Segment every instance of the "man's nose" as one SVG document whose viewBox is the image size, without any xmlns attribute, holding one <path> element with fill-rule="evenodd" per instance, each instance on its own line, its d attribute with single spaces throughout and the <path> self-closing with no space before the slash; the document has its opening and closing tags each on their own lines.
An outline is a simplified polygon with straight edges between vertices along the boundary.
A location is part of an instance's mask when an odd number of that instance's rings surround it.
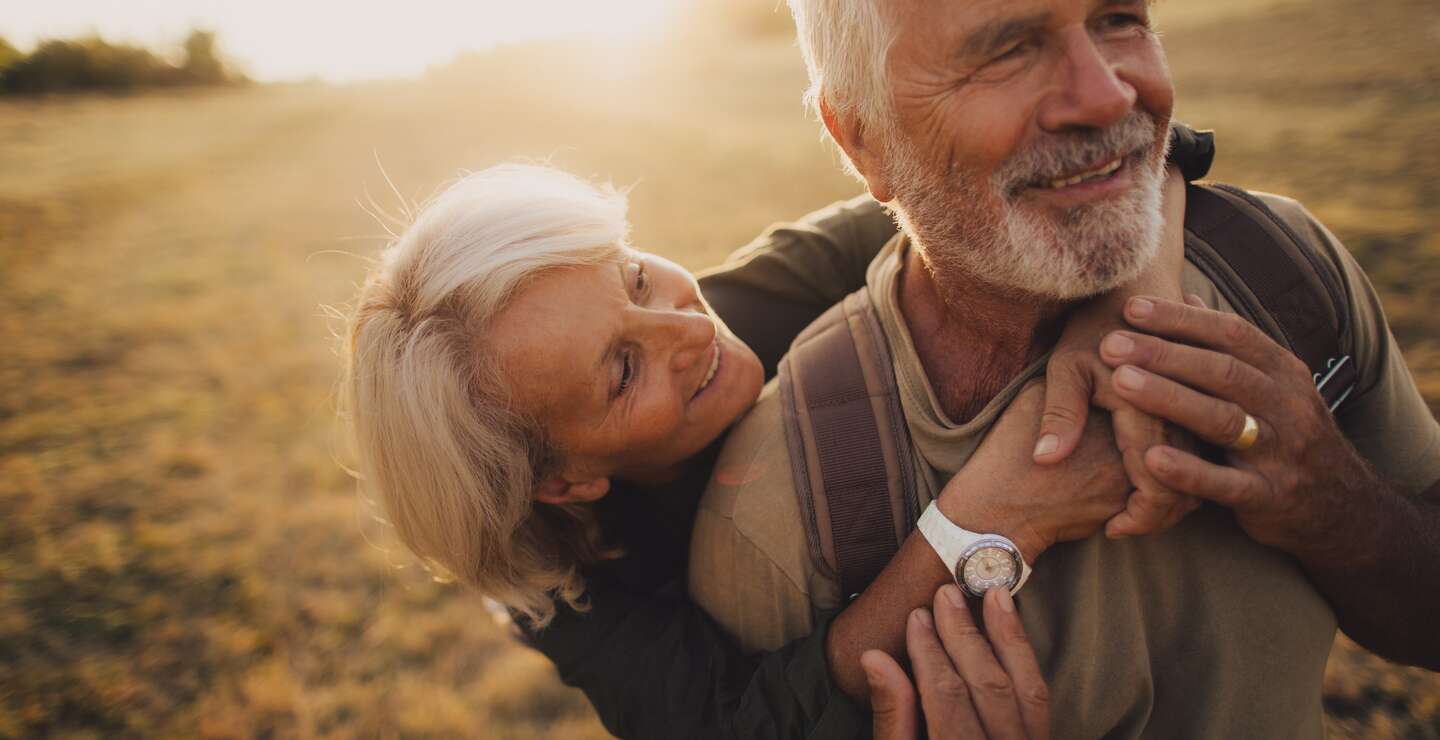
<svg viewBox="0 0 1440 740">
<path fill-rule="evenodd" d="M 1065 44 L 1061 72 L 1057 77 L 1059 87 L 1041 108 L 1039 123 L 1045 131 L 1058 132 L 1078 128 L 1104 129 L 1121 121 L 1134 109 L 1137 99 L 1137 89 L 1126 80 L 1120 69 L 1104 54 L 1087 31 L 1078 29 L 1070 35 Z"/>
</svg>

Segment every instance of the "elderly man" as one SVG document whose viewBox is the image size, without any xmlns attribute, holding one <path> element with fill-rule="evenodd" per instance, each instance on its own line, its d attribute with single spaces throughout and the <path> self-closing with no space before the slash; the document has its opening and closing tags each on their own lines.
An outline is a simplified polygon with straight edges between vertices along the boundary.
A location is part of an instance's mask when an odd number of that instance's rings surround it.
<svg viewBox="0 0 1440 740">
<path fill-rule="evenodd" d="M 1115 381 L 1106 405 L 1156 412 L 1217 443 L 1236 442 L 1247 412 L 1256 419 L 1254 445 L 1221 468 L 1163 446 L 1127 453 L 1127 470 L 1155 494 L 1130 498 L 1149 503 L 1106 527 L 1112 535 L 1164 528 L 1191 507 L 1154 486 L 1159 480 L 1234 508 L 1201 511 L 1161 538 L 1111 543 L 1097 537 L 1036 555 L 1047 543 L 1083 533 L 1062 530 L 1086 486 L 1054 484 L 1080 467 L 1092 445 L 1058 465 L 1080 437 L 1078 419 L 1048 418 L 1032 465 L 1036 402 L 1022 394 L 974 455 L 979 439 L 1043 355 L 1047 325 L 1074 302 L 1036 295 L 1044 281 L 1007 291 L 997 281 L 1027 262 L 1051 284 L 1073 291 L 1030 258 L 995 256 L 1014 244 L 1071 245 L 1070 235 L 1045 236 L 1046 222 L 1110 229 L 1146 254 L 1153 195 L 1115 207 L 1144 176 L 1169 111 L 1169 88 L 1142 4 L 977 2 L 947 9 L 887 0 L 814 9 L 796 2 L 803 43 L 815 74 L 817 106 L 871 189 L 904 212 L 915 236 L 892 246 L 876 265 L 900 291 L 889 297 L 887 336 L 919 398 L 915 438 L 929 498 L 961 463 L 956 495 L 938 497 L 957 523 L 1014 537 L 1037 571 L 1018 599 L 1053 685 L 1055 726 L 1066 734 L 1259 734 L 1318 734 L 1318 678 L 1337 616 L 1349 634 L 1391 658 L 1435 665 L 1435 638 L 1408 618 L 1433 606 L 1435 573 L 1436 426 L 1418 400 L 1367 282 L 1330 236 L 1291 201 L 1268 201 L 1344 270 L 1363 384 L 1338 417 L 1359 458 L 1316 410 L 1313 392 L 1273 345 L 1211 315 L 1160 303 L 1136 328 L 1224 351 L 1194 356 L 1185 346 L 1134 333 L 1106 343 L 1105 362 L 1141 370 L 1140 391 Z M 527 637 L 557 663 L 563 680 L 584 688 L 612 732 L 626 737 L 851 736 L 869 728 L 829 678 L 859 698 L 866 692 L 856 656 L 873 645 L 898 655 L 907 613 L 952 577 L 924 539 L 910 538 L 885 574 L 836 621 L 813 621 L 808 607 L 827 587 L 819 577 L 800 596 L 782 590 L 812 575 L 786 477 L 770 487 L 732 475 L 724 480 L 745 483 L 743 499 L 712 489 L 696 546 L 698 595 L 747 646 L 773 645 L 814 625 L 816 631 L 764 656 L 742 654 L 674 588 L 672 530 L 687 515 L 683 500 L 612 501 L 616 521 L 634 529 L 630 556 L 586 577 L 592 609 L 580 615 L 563 608 L 550 628 Z M 892 231 L 874 204 L 856 202 L 767 234 L 748 253 L 752 259 L 701 281 L 708 299 L 771 365 L 799 325 L 858 285 L 868 256 Z M 714 545 L 737 515 L 776 524 L 771 543 L 789 549 L 789 573 L 756 560 L 719 562 Z M 1093 252 L 1055 252 L 1054 271 L 1079 263 L 1096 289 L 1125 271 L 1123 249 L 1092 265 Z M 963 261 L 987 256 L 998 277 L 979 281 L 972 301 L 954 278 L 984 273 Z M 726 450 L 731 469 L 747 434 L 777 410 L 770 397 Z M 987 169 L 1026 187 L 966 196 Z M 1133 139 L 1137 151 L 1119 163 L 1077 153 L 1088 140 L 1117 155 Z M 1228 310 L 1210 283 L 1187 269 L 1185 288 Z M 990 227 L 953 230 L 947 219 L 973 206 Z M 1037 192 L 1025 172 L 1044 174 L 1055 192 Z M 752 574 L 720 596 L 727 571 Z M 914 184 L 939 175 L 936 200 Z M 1249 376 L 1256 388 L 1226 387 L 1223 379 Z M 1068 184 L 1099 164 L 1098 182 Z M 760 452 L 785 447 L 775 428 Z M 1205 367 L 1229 370 L 1218 379 L 1191 374 Z M 1379 485 L 1362 457 L 1391 479 Z M 984 235 L 1003 231 L 1013 235 L 997 246 Z M 1076 239 L 1090 250 L 1108 239 Z M 754 588 L 769 576 L 775 593 Z"/>
<path fill-rule="evenodd" d="M 1003 584 L 1013 590 L 1050 687 L 1055 732 L 1061 737 L 1280 737 L 1321 735 L 1320 682 L 1337 623 L 1357 642 L 1396 660 L 1440 667 L 1440 638 L 1422 619 L 1440 604 L 1440 430 L 1409 376 L 1368 281 L 1333 236 L 1292 200 L 1260 196 L 1290 230 L 1340 274 L 1361 384 L 1332 420 L 1303 364 L 1236 315 L 1226 291 L 1189 265 L 1181 278 L 1189 303 L 1132 298 L 1125 315 L 1136 331 L 1115 331 L 1101 346 L 1106 363 L 1118 368 L 1107 389 L 1118 402 L 1167 420 L 1231 452 L 1218 463 L 1164 443 L 1128 451 L 1131 474 L 1221 506 L 1201 507 L 1163 535 L 1116 540 L 1075 530 L 1075 500 L 1095 492 L 1052 486 L 1078 433 L 1078 424 L 1038 419 L 1011 408 L 1028 380 L 1041 373 L 1058 325 L 1078 301 L 1131 279 L 1149 263 L 1159 240 L 1164 151 L 1174 92 L 1144 3 L 1091 0 L 851 0 L 791 0 L 819 111 L 827 130 L 877 200 L 890 204 L 904 228 L 868 268 L 866 313 L 880 326 L 892 363 L 917 471 L 916 510 L 926 513 L 881 580 L 854 600 L 832 629 L 828 657 L 843 684 L 866 647 L 900 654 L 906 615 L 954 575 L 941 556 L 980 535 L 1009 542 L 1025 560 Z M 847 603 L 837 581 L 812 555 L 785 435 L 785 401 L 772 386 L 728 440 L 697 518 L 691 558 L 691 595 L 748 649 L 774 649 L 810 631 L 816 613 Z M 970 689 L 979 709 L 1014 702 L 1009 684 L 999 681 Z M 1190 507 L 1161 488 L 1149 498 L 1167 525 Z M 1022 441 L 1044 465 L 999 465 Z M 1110 534 L 1134 533 L 1139 511 Z"/>
</svg>

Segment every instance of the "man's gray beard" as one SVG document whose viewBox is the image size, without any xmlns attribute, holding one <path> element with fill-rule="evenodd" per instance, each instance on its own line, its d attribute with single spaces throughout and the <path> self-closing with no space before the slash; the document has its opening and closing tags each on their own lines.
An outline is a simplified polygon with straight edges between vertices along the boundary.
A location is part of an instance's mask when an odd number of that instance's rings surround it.
<svg viewBox="0 0 1440 740">
<path fill-rule="evenodd" d="M 892 209 L 943 285 L 947 275 L 965 274 L 1008 291 L 1067 302 L 1105 292 L 1135 279 L 1158 252 L 1162 227 L 1161 199 L 1168 142 L 1156 152 L 1159 122 L 1139 111 L 1105 131 L 1051 135 L 1010 157 L 984 185 L 960 171 L 946 175 L 921 160 L 907 140 L 892 140 L 887 148 L 888 172 L 894 192 Z M 1057 212 L 1017 203 L 1027 185 L 1052 180 L 1107 159 L 1124 152 L 1136 181 L 1130 190 L 1118 197 Z"/>
</svg>

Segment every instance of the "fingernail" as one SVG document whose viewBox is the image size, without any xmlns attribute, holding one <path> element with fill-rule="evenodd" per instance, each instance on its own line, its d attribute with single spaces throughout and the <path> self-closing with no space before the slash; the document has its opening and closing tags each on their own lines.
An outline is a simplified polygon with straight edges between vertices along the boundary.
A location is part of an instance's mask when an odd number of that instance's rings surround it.
<svg viewBox="0 0 1440 740">
<path fill-rule="evenodd" d="M 1142 298 L 1134 298 L 1129 301 L 1129 312 L 1132 317 L 1140 319 L 1144 319 L 1150 316 L 1154 309 L 1154 303 L 1148 299 Z"/>
<path fill-rule="evenodd" d="M 1208 307 L 1202 297 L 1197 294 L 1191 293 L 1187 295 L 1187 302 L 1197 307 L 1204 308 Z"/>
<path fill-rule="evenodd" d="M 941 590 L 946 599 L 956 608 L 966 608 L 963 596 L 958 587 L 952 584 L 946 584 Z"/>
<path fill-rule="evenodd" d="M 1058 449 L 1059 441 L 1058 436 L 1054 434 L 1046 434 L 1040 438 L 1034 450 L 1033 456 L 1037 457 L 1049 455 Z"/>
<path fill-rule="evenodd" d="M 862 669 L 866 676 L 868 683 L 873 686 L 880 684 L 879 676 L 862 657 L 861 664 Z"/>
<path fill-rule="evenodd" d="M 1133 391 L 1138 391 L 1142 389 L 1145 383 L 1145 379 L 1142 373 L 1138 369 L 1128 366 L 1120 368 L 1116 373 L 1116 382 L 1123 388 Z"/>
<path fill-rule="evenodd" d="M 998 592 L 996 599 L 1002 611 L 1009 613 L 1014 613 L 1014 607 L 1013 598 L 1008 589 L 1002 587 L 991 589 Z"/>
<path fill-rule="evenodd" d="M 1118 333 L 1112 333 L 1103 340 L 1102 349 L 1108 354 L 1112 356 L 1122 357 L 1130 354 L 1134 350 L 1135 346 L 1134 341 L 1124 334 Z"/>
<path fill-rule="evenodd" d="M 929 628 L 933 627 L 933 621 L 929 613 L 924 609 L 917 609 L 911 612 L 912 619 L 913 619 L 922 626 Z"/>
</svg>

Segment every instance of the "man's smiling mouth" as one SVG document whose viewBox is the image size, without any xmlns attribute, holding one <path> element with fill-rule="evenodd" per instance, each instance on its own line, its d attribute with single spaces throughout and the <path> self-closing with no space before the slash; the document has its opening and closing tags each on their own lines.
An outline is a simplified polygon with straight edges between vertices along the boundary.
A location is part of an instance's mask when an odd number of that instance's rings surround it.
<svg viewBox="0 0 1440 740">
<path fill-rule="evenodd" d="M 1123 166 L 1125 157 L 1121 156 L 1092 169 L 1082 172 L 1072 176 L 1059 178 L 1039 183 L 1038 186 L 1045 189 L 1059 189 L 1107 177 L 1115 173 Z"/>
</svg>

